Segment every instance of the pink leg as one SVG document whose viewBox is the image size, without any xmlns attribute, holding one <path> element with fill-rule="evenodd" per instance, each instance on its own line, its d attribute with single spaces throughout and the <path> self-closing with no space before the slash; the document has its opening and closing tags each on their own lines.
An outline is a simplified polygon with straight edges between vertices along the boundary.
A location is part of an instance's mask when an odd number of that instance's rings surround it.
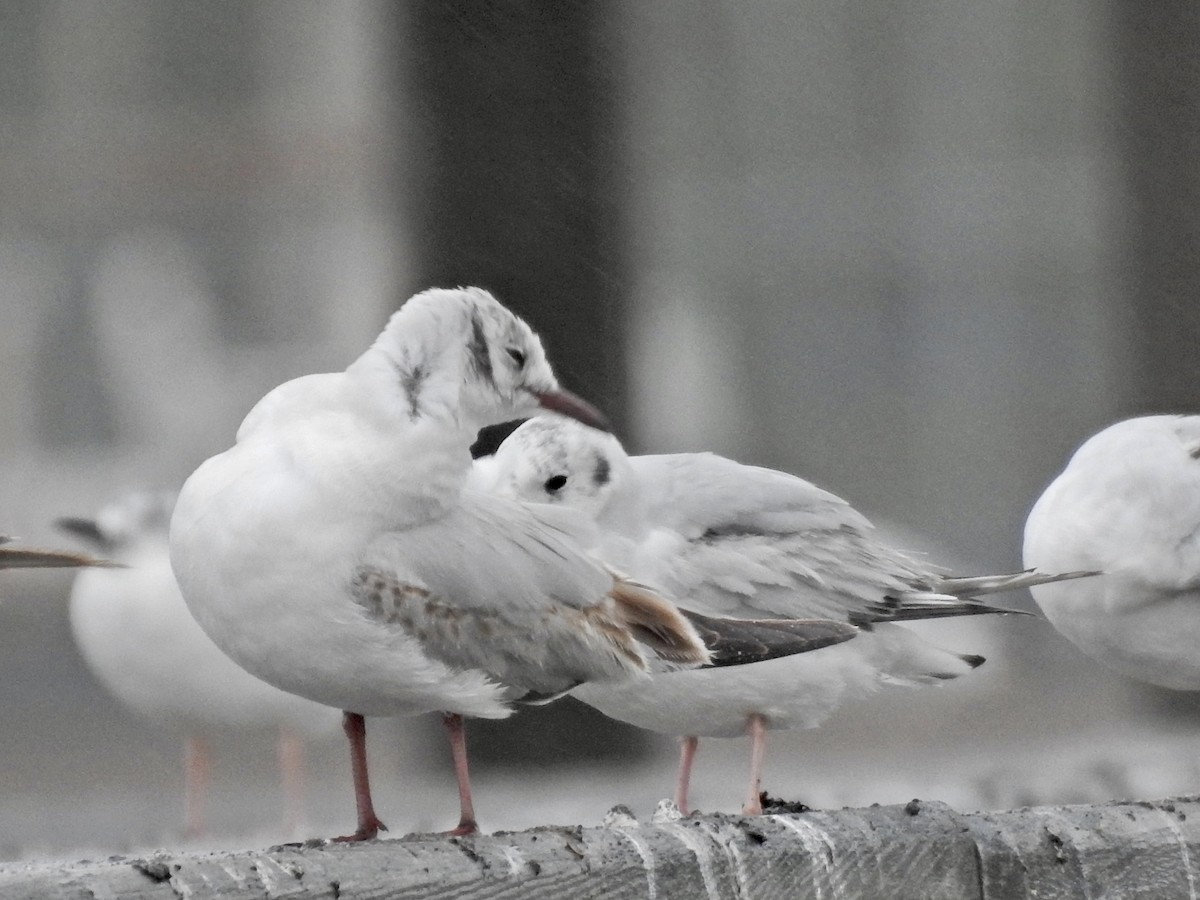
<svg viewBox="0 0 1200 900">
<path fill-rule="evenodd" d="M 304 800 L 306 776 L 305 755 L 305 746 L 303 740 L 288 728 L 282 726 L 279 732 L 277 750 L 280 773 L 283 807 L 282 827 L 285 835 L 290 836 L 298 834 L 303 824 L 305 804 Z"/>
<path fill-rule="evenodd" d="M 185 787 L 184 807 L 185 811 L 185 836 L 189 838 L 198 838 L 206 833 L 205 816 L 205 806 L 211 766 L 211 758 L 207 744 L 201 738 L 190 736 L 186 738 L 184 753 Z"/>
<path fill-rule="evenodd" d="M 747 731 L 751 739 L 751 760 L 750 775 L 747 798 L 742 811 L 744 815 L 762 815 L 761 795 L 761 777 L 765 753 L 766 733 L 766 719 L 760 714 L 756 713 L 748 716 Z"/>
<path fill-rule="evenodd" d="M 459 836 L 477 833 L 478 829 L 472 802 L 463 717 L 457 714 L 445 713 L 442 718 L 449 735 L 460 800 L 460 823 L 449 834 Z"/>
<path fill-rule="evenodd" d="M 681 747 L 675 794 L 675 801 L 682 815 L 688 815 L 690 811 L 688 807 L 688 797 L 692 767 L 695 755 L 698 748 L 698 736 L 685 736 L 680 739 Z"/>
<path fill-rule="evenodd" d="M 353 842 L 374 839 L 380 830 L 387 831 L 386 826 L 377 818 L 373 809 L 368 776 L 365 737 L 365 721 L 362 715 L 348 712 L 343 712 L 343 727 L 350 744 L 352 768 L 358 822 L 356 831 L 350 835 L 334 838 L 335 842 Z"/>
</svg>

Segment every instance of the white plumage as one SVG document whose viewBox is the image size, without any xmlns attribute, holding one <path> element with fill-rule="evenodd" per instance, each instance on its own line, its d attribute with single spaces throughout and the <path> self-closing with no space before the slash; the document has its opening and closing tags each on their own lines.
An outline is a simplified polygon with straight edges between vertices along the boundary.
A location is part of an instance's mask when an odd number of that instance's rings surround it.
<svg viewBox="0 0 1200 900">
<path fill-rule="evenodd" d="M 1035 600 L 1054 627 L 1088 655 L 1130 677 L 1169 688 L 1200 690 L 1200 416 L 1163 415 L 1129 419 L 1108 427 L 1085 442 L 1032 508 L 1025 527 L 1024 556 L 1027 565 L 1083 567 L 1102 571 L 1101 577 L 1073 583 L 1040 585 L 1033 590 Z"/>
<path fill-rule="evenodd" d="M 934 683 L 962 675 L 984 660 L 935 647 L 893 621 L 1001 611 L 977 601 L 973 595 L 1018 588 L 1047 579 L 1034 573 L 960 579 L 878 541 L 869 522 L 844 500 L 797 477 L 703 453 L 629 457 L 614 437 L 567 421 L 542 419 L 526 422 L 504 441 L 495 456 L 476 462 L 473 486 L 511 497 L 572 507 L 589 514 L 600 528 L 596 553 L 616 568 L 675 597 L 683 605 L 706 614 L 744 618 L 829 618 L 866 627 L 856 639 L 811 653 L 729 669 L 677 672 L 655 677 L 650 684 L 584 685 L 573 694 L 611 716 L 656 731 L 686 735 L 676 800 L 685 809 L 690 760 L 697 736 L 732 737 L 751 732 L 759 759 L 762 730 L 815 727 L 842 704 L 886 684 Z M 758 812 L 757 767 L 753 765 L 745 811 Z"/>
</svg>

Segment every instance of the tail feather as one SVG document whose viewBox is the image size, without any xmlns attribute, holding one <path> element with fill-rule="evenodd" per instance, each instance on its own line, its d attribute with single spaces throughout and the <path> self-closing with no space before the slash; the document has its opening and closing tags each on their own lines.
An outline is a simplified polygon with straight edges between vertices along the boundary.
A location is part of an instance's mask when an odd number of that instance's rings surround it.
<svg viewBox="0 0 1200 900">
<path fill-rule="evenodd" d="M 937 684 L 963 676 L 982 665 L 987 660 L 982 656 L 952 651 L 934 645 L 912 630 L 882 623 L 874 632 L 874 639 L 869 646 L 872 652 L 871 661 L 877 668 L 884 682 L 907 686 Z"/>
<path fill-rule="evenodd" d="M 1049 574 L 1037 572 L 1034 568 L 1023 571 L 1001 575 L 957 577 L 951 576 L 944 577 L 938 587 L 948 593 L 961 597 L 972 595 L 994 593 L 1020 589 L 1055 582 L 1099 575 L 1100 571 L 1079 571 Z"/>
<path fill-rule="evenodd" d="M 925 596 L 904 593 L 894 597 L 886 597 L 882 602 L 870 604 L 864 611 L 850 614 L 849 619 L 852 623 L 861 627 L 881 622 L 911 621 L 950 617 L 997 614 L 1012 615 L 1034 615 L 1027 611 L 984 603 L 970 598 L 940 597 L 935 599 Z"/>
<path fill-rule="evenodd" d="M 1101 574 L 1093 571 L 1045 574 L 1031 570 L 1000 575 L 957 577 L 945 576 L 929 587 L 899 592 L 869 605 L 862 613 L 853 614 L 850 619 L 854 624 L 862 626 L 888 621 L 906 621 L 983 614 L 1034 615 L 1028 611 L 981 602 L 976 596 L 1025 588 L 1037 585 Z"/>
</svg>

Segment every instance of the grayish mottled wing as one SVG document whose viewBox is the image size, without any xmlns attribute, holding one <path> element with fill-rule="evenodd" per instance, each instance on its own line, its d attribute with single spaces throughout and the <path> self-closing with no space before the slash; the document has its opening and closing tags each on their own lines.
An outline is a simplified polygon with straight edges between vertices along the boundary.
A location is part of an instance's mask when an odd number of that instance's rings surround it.
<svg viewBox="0 0 1200 900">
<path fill-rule="evenodd" d="M 623 679 L 707 661 L 707 654 L 691 626 L 665 600 L 620 580 L 580 548 L 592 542 L 591 524 L 574 512 L 465 491 L 462 504 L 428 526 L 382 535 L 365 553 L 354 584 L 354 596 L 364 613 L 387 627 L 400 628 L 419 641 L 427 654 L 454 667 L 480 669 L 514 690 L 514 696 L 555 694 L 586 681 Z"/>
</svg>

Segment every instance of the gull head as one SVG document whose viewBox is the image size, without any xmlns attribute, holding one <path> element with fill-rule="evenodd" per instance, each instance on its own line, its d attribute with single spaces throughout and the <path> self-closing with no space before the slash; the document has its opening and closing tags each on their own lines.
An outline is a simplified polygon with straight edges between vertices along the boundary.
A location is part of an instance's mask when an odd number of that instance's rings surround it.
<svg viewBox="0 0 1200 900">
<path fill-rule="evenodd" d="M 398 310 L 363 359 L 381 370 L 406 414 L 413 422 L 425 416 L 451 417 L 472 430 L 549 409 L 597 428 L 608 429 L 603 415 L 592 406 L 559 386 L 539 339 L 529 326 L 483 289 L 471 288 L 431 289 L 413 296 Z"/>
<path fill-rule="evenodd" d="M 487 469 L 491 490 L 498 494 L 527 502 L 563 504 L 598 520 L 616 493 L 632 476 L 626 453 L 615 437 L 566 419 L 542 416 L 526 421 L 502 443 Z"/>
<path fill-rule="evenodd" d="M 127 549 L 140 541 L 151 539 L 166 540 L 171 516 L 177 492 L 169 490 L 133 492 L 104 506 L 93 518 L 66 517 L 57 519 L 54 524 L 59 529 L 80 538 L 100 552 L 111 555 Z"/>
</svg>

